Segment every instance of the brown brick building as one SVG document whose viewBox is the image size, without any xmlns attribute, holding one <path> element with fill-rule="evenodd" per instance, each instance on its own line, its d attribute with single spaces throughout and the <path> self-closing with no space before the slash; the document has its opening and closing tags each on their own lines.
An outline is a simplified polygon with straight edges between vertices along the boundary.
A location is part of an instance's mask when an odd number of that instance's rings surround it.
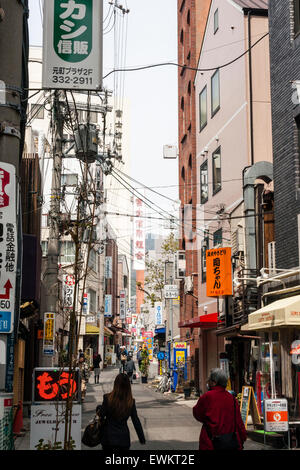
<svg viewBox="0 0 300 470">
<path fill-rule="evenodd" d="M 186 251 L 186 275 L 188 283 L 181 281 L 180 296 L 181 300 L 180 313 L 180 325 L 198 315 L 197 296 L 197 279 L 198 273 L 197 252 L 195 235 L 197 194 L 196 155 L 196 121 L 195 110 L 196 106 L 194 84 L 195 71 L 187 68 L 191 67 L 196 68 L 201 47 L 211 0 L 178 0 L 178 63 L 187 66 L 178 68 L 178 74 L 179 156 L 179 195 L 181 202 L 181 211 L 182 223 L 180 237 L 180 249 Z M 188 342 L 188 379 L 194 379 L 198 388 L 199 380 L 199 330 L 195 328 L 183 328 L 181 330 L 181 340 Z M 188 204 L 191 210 L 188 220 L 183 228 L 185 208 Z"/>
</svg>

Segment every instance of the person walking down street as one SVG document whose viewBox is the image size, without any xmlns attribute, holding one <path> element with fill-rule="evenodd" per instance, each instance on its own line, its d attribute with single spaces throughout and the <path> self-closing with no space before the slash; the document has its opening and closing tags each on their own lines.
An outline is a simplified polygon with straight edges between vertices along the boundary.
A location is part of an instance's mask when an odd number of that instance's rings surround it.
<svg viewBox="0 0 300 470">
<path fill-rule="evenodd" d="M 78 360 L 79 374 L 81 378 L 81 394 L 82 400 L 84 400 L 86 393 L 86 384 L 88 383 L 89 379 L 90 372 L 89 367 L 86 362 L 84 357 L 80 357 L 79 362 Z"/>
<path fill-rule="evenodd" d="M 133 375 L 136 370 L 134 361 L 133 360 L 132 355 L 128 354 L 127 359 L 127 361 L 125 365 L 125 371 L 127 374 L 130 380 L 131 385 L 132 383 Z"/>
<path fill-rule="evenodd" d="M 120 372 L 124 373 L 125 371 L 125 367 L 127 360 L 127 352 L 125 348 L 125 346 L 123 346 L 121 350 L 121 356 L 120 354 L 121 360 L 121 367 Z"/>
<path fill-rule="evenodd" d="M 195 419 L 203 423 L 199 440 L 199 450 L 215 450 L 222 447 L 228 447 L 228 440 L 232 443 L 230 434 L 236 432 L 237 442 L 237 446 L 236 450 L 242 450 L 247 437 L 246 429 L 242 420 L 238 403 L 235 397 L 226 390 L 227 383 L 228 379 L 226 374 L 222 369 L 216 368 L 211 370 L 208 381 L 208 391 L 201 396 L 196 404 L 193 408 L 193 415 Z"/>
<path fill-rule="evenodd" d="M 129 450 L 131 444 L 129 428 L 127 422 L 130 416 L 139 439 L 140 443 L 143 444 L 146 442 L 142 426 L 138 416 L 135 401 L 133 397 L 129 377 L 125 374 L 121 373 L 116 376 L 112 392 L 103 396 L 103 404 L 96 407 L 96 412 L 103 421 L 105 418 L 104 435 L 101 444 L 104 451 L 111 452 L 124 451 Z"/>
<path fill-rule="evenodd" d="M 93 362 L 94 376 L 95 384 L 99 384 L 100 370 L 100 364 L 102 361 L 101 355 L 99 354 L 94 356 Z"/>
<path fill-rule="evenodd" d="M 142 360 L 141 351 L 142 353 L 142 348 L 143 347 L 139 346 L 139 349 L 137 353 L 137 358 L 139 369 L 140 369 L 141 364 Z"/>
</svg>

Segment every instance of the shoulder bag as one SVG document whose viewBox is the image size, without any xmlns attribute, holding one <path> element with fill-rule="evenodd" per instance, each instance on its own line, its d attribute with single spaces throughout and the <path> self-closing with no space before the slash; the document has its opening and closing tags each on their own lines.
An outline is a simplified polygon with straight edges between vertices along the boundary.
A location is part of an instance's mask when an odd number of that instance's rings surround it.
<svg viewBox="0 0 300 470">
<path fill-rule="evenodd" d="M 104 419 L 106 418 L 102 419 L 97 415 L 96 414 L 92 421 L 86 427 L 83 434 L 82 439 L 82 443 L 87 446 L 90 447 L 94 447 L 100 444 L 103 438 L 104 434 L 104 428 L 106 420 Z"/>
<path fill-rule="evenodd" d="M 233 403 L 234 409 L 233 407 L 234 415 L 234 431 L 230 433 L 220 435 L 216 436 L 213 437 L 207 425 L 206 427 L 205 425 L 207 433 L 213 444 L 214 450 L 238 450 L 239 448 L 239 443 L 237 438 L 236 427 L 236 402 L 234 396 L 233 398 Z"/>
</svg>

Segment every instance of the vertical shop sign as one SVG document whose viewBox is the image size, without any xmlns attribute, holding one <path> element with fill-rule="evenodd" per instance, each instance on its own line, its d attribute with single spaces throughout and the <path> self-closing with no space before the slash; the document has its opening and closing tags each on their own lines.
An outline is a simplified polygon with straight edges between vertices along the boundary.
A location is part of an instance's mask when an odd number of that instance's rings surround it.
<svg viewBox="0 0 300 470">
<path fill-rule="evenodd" d="M 232 295 L 232 276 L 231 253 L 231 248 L 221 248 L 217 249 L 206 250 L 206 295 L 209 297 L 214 297 L 226 295 Z"/>
<path fill-rule="evenodd" d="M 86 291 L 83 295 L 83 307 L 82 311 L 83 315 L 89 315 L 89 310 L 90 302 L 89 295 Z"/>
<path fill-rule="evenodd" d="M 112 279 L 112 257 L 110 256 L 106 256 L 105 259 L 105 279 Z"/>
<path fill-rule="evenodd" d="M 91 90 L 100 89 L 102 81 L 102 32 L 103 4 L 102 0 L 47 0 L 44 5 L 43 70 L 43 88 L 49 88 Z"/>
<path fill-rule="evenodd" d="M 68 274 L 63 276 L 63 302 L 64 308 L 68 309 L 72 309 L 73 307 L 74 294 L 75 284 L 75 279 L 73 275 Z"/>
<path fill-rule="evenodd" d="M 133 254 L 134 258 L 133 263 L 133 270 L 145 270 L 145 241 L 144 218 L 143 220 L 144 212 L 144 206 L 142 200 L 136 197 L 134 199 L 134 225 L 133 248 Z"/>
<path fill-rule="evenodd" d="M 16 207 L 16 179 L 15 168 L 13 165 L 1 162 L 0 167 L 0 333 L 12 333 L 14 326 L 15 300 L 16 278 L 18 249 L 17 242 Z"/>
<path fill-rule="evenodd" d="M 155 325 L 162 325 L 163 321 L 163 312 L 162 303 L 160 302 L 155 302 Z"/>
<path fill-rule="evenodd" d="M 125 320 L 126 318 L 126 292 L 125 290 L 121 290 L 120 293 L 120 320 Z"/>
<path fill-rule="evenodd" d="M 112 315 L 112 295 L 110 294 L 106 294 L 105 297 L 105 309 L 104 316 L 107 317 L 111 317 Z"/>
<path fill-rule="evenodd" d="M 54 354 L 54 342 L 55 336 L 54 338 L 55 326 L 55 314 L 53 313 L 48 313 L 48 312 L 44 314 L 44 324 L 43 345 L 43 354 L 47 356 L 53 356 Z"/>
</svg>

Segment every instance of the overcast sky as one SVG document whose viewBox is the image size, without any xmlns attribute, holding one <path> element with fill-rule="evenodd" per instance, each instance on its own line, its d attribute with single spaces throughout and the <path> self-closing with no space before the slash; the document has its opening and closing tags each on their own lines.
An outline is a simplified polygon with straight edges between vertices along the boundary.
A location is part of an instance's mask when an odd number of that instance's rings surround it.
<svg viewBox="0 0 300 470">
<path fill-rule="evenodd" d="M 177 168 L 178 160 L 163 160 L 163 144 L 178 144 L 177 105 L 177 68 L 173 66 L 166 66 L 147 70 L 125 73 L 125 97 L 129 100 L 131 109 L 130 130 L 131 162 L 131 176 L 150 187 L 178 185 Z M 161 63 L 167 61 L 177 62 L 177 2 L 173 0 L 122 0 L 118 2 L 130 10 L 128 17 L 128 33 L 126 67 Z M 41 0 L 29 0 L 30 10 L 29 24 L 31 45 L 42 45 L 42 26 L 40 4 Z M 113 30 L 109 32 L 110 26 L 108 22 L 110 15 L 104 24 L 107 33 L 104 37 L 104 75 L 113 69 L 114 62 L 113 39 Z M 170 210 L 170 203 L 164 199 L 147 192 L 147 197 L 163 208 Z M 178 199 L 178 186 L 171 188 L 157 188 L 156 190 L 174 199 Z M 113 83 L 112 76 L 103 82 L 106 87 L 111 88 Z M 107 14 L 110 1 L 104 0 L 104 19 Z"/>
</svg>

